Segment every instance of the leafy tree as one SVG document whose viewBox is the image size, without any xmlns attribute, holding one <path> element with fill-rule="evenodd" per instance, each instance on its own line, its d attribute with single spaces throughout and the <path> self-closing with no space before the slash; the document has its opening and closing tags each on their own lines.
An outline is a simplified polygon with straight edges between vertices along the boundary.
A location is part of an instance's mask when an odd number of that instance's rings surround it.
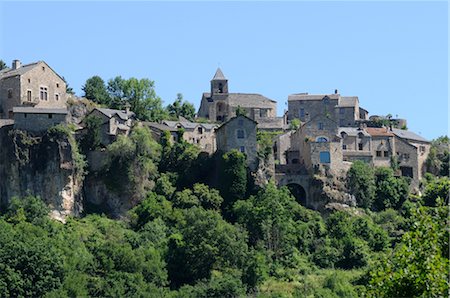
<svg viewBox="0 0 450 298">
<path fill-rule="evenodd" d="M 93 115 L 88 115 L 84 120 L 86 132 L 82 137 L 80 141 L 80 146 L 83 152 L 91 151 L 96 149 L 100 147 L 101 143 L 101 133 L 102 120 L 100 117 Z"/>
<path fill-rule="evenodd" d="M 437 179 L 436 179 L 430 183 L 425 187 L 423 198 L 424 204 L 427 206 L 437 207 L 439 202 L 448 205 L 450 192 L 450 179 L 446 177 L 442 177 Z"/>
<path fill-rule="evenodd" d="M 373 205 L 374 209 L 380 211 L 389 208 L 399 209 L 409 196 L 409 184 L 405 177 L 395 177 L 392 169 L 385 167 L 378 167 L 375 172 L 376 188 L 376 192 L 375 199 Z"/>
<path fill-rule="evenodd" d="M 298 130 L 296 129 L 300 128 L 301 122 L 299 119 L 292 119 L 290 122 L 290 127 L 289 125 L 290 130 Z"/>
<path fill-rule="evenodd" d="M 0 70 L 6 69 L 7 67 L 6 63 L 2 60 L 0 60 Z"/>
<path fill-rule="evenodd" d="M 18 223 L 24 221 L 26 221 L 35 225 L 41 225 L 47 221 L 47 217 L 50 211 L 50 210 L 43 200 L 41 198 L 30 195 L 22 198 L 13 197 L 8 207 L 5 217 L 6 220 L 13 223 Z"/>
<path fill-rule="evenodd" d="M 355 161 L 352 165 L 347 174 L 347 182 L 350 193 L 354 195 L 357 201 L 357 205 L 366 208 L 371 208 L 375 195 L 375 184 L 374 173 L 372 169 L 365 163 L 361 161 Z"/>
<path fill-rule="evenodd" d="M 384 256 L 382 260 L 378 264 L 374 264 L 370 271 L 369 292 L 368 290 L 369 297 L 447 297 L 449 289 L 449 283 L 448 274 L 449 270 L 448 249 L 448 212 L 447 208 L 441 206 L 439 210 L 424 207 L 420 207 L 413 211 L 413 222 L 412 229 L 403 235 L 401 243 L 397 245 L 394 251 L 388 255 Z"/>
<path fill-rule="evenodd" d="M 445 176 L 449 177 L 449 150 L 450 142 L 448 136 L 443 136 L 432 141 L 431 148 L 425 163 L 427 172 L 431 173 L 436 176 Z"/>
<path fill-rule="evenodd" d="M 180 116 L 181 116 L 191 121 L 193 121 L 195 116 L 195 110 L 194 105 L 186 101 L 183 101 L 183 95 L 180 93 L 177 94 L 177 99 L 175 100 L 173 104 L 169 104 L 166 108 L 170 116 L 171 116 L 176 119 Z"/>
<path fill-rule="evenodd" d="M 247 110 L 238 105 L 238 107 L 237 107 L 235 112 L 236 114 L 236 116 L 247 116 L 247 112 L 248 114 Z"/>
<path fill-rule="evenodd" d="M 107 89 L 112 100 L 112 107 L 119 109 L 123 109 L 126 103 L 129 103 L 131 107 L 130 109 L 135 113 L 137 118 L 144 121 L 158 121 L 163 119 L 168 115 L 162 106 L 162 101 L 156 94 L 154 87 L 154 82 L 146 78 L 140 79 L 134 78 L 124 79 L 120 76 L 116 76 L 115 78 L 109 80 Z"/>
<path fill-rule="evenodd" d="M 173 287 L 178 287 L 184 284 L 193 284 L 199 280 L 211 278 L 211 273 L 213 269 L 224 271 L 226 268 L 235 269 L 243 268 L 247 251 L 247 236 L 245 232 L 223 220 L 218 212 L 195 207 L 183 210 L 184 219 L 179 225 L 179 234 L 174 234 L 170 239 L 167 260 L 168 264 L 169 278 Z"/>
<path fill-rule="evenodd" d="M 247 188 L 247 181 L 246 158 L 244 154 L 234 149 L 222 155 L 221 166 L 220 179 L 221 183 L 221 187 L 220 191 L 223 198 L 224 198 L 223 209 L 228 213 L 231 209 L 233 204 L 238 200 L 244 198 Z"/>
<path fill-rule="evenodd" d="M 103 79 L 99 76 L 93 76 L 87 80 L 85 84 L 81 89 L 85 92 L 84 96 L 88 99 L 93 101 L 93 102 L 105 105 L 109 105 L 111 101 L 111 99 L 106 89 L 105 83 Z"/>
</svg>

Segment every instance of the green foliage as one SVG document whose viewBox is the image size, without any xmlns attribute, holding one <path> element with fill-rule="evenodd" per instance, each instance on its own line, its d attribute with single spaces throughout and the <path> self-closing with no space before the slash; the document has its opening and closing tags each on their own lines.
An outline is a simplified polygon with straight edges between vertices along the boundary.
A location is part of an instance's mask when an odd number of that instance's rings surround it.
<svg viewBox="0 0 450 298">
<path fill-rule="evenodd" d="M 32 196 L 28 196 L 21 198 L 13 197 L 7 209 L 5 216 L 5 220 L 15 224 L 26 221 L 32 224 L 40 226 L 47 222 L 47 215 L 49 214 L 50 210 L 47 205 L 43 202 L 41 198 Z"/>
<path fill-rule="evenodd" d="M 284 133 L 280 131 L 276 131 L 272 132 L 258 130 L 257 134 L 258 152 L 258 156 L 266 160 L 270 157 L 269 156 L 273 154 L 273 148 L 274 138 L 278 135 Z"/>
<path fill-rule="evenodd" d="M 169 248 L 167 260 L 168 264 L 169 277 L 173 286 L 178 287 L 184 284 L 193 284 L 202 279 L 209 279 L 211 276 L 211 270 L 215 269 L 223 271 L 226 268 L 237 269 L 243 266 L 248 249 L 246 244 L 247 236 L 245 232 L 238 228 L 224 221 L 218 212 L 195 207 L 183 210 L 184 219 L 178 226 L 179 234 L 172 235 L 169 241 Z"/>
<path fill-rule="evenodd" d="M 236 116 L 247 116 L 247 112 L 248 114 L 247 110 L 238 105 L 238 107 L 237 107 L 235 112 Z"/>
<path fill-rule="evenodd" d="M 293 119 L 290 121 L 289 128 L 291 130 L 296 130 L 300 128 L 301 124 L 301 123 L 300 119 Z"/>
<path fill-rule="evenodd" d="M 6 69 L 7 67 L 6 63 L 4 61 L 0 59 L 0 70 Z"/>
<path fill-rule="evenodd" d="M 405 177 L 395 177 L 392 169 L 385 167 L 376 168 L 375 174 L 376 186 L 376 192 L 375 199 L 373 204 L 373 208 L 380 211 L 388 208 L 399 209 L 409 196 L 409 184 Z"/>
<path fill-rule="evenodd" d="M 375 197 L 375 184 L 374 173 L 372 169 L 365 163 L 361 161 L 355 161 L 352 165 L 347 174 L 347 182 L 350 193 L 354 195 L 357 201 L 357 205 L 366 208 L 370 208 L 372 204 Z"/>
<path fill-rule="evenodd" d="M 447 177 L 443 177 L 436 179 L 428 184 L 425 188 L 423 196 L 423 203 L 427 206 L 437 207 L 439 203 L 446 205 L 448 205 L 450 192 L 450 179 Z"/>
<path fill-rule="evenodd" d="M 156 94 L 154 87 L 154 81 L 145 78 L 141 79 L 134 78 L 124 79 L 120 76 L 116 76 L 115 78 L 109 80 L 107 88 L 112 101 L 111 106 L 118 109 L 124 109 L 126 104 L 130 104 L 131 108 L 130 109 L 135 113 L 137 118 L 144 121 L 159 121 L 167 117 L 168 115 L 166 111 L 162 106 L 162 100 Z"/>
<path fill-rule="evenodd" d="M 432 141 L 431 148 L 425 163 L 427 172 L 431 173 L 436 176 L 445 176 L 449 177 L 450 173 L 449 172 L 449 154 L 450 142 L 448 136 L 442 136 L 437 139 Z"/>
<path fill-rule="evenodd" d="M 93 151 L 100 147 L 101 143 L 101 132 L 102 120 L 100 117 L 93 115 L 88 116 L 83 119 L 86 131 L 82 137 L 80 141 L 80 146 L 83 152 Z"/>
<path fill-rule="evenodd" d="M 146 190 L 150 190 L 154 185 L 153 181 L 157 175 L 157 168 L 156 164 L 159 163 L 161 147 L 154 141 L 148 128 L 144 127 L 134 127 L 129 137 L 119 135 L 116 141 L 111 144 L 107 147 L 107 152 L 108 160 L 106 165 L 104 178 L 109 189 L 117 192 L 133 194 L 139 197 L 143 196 Z"/>
<path fill-rule="evenodd" d="M 111 103 L 111 99 L 107 91 L 106 86 L 104 81 L 101 77 L 97 76 L 94 76 L 88 79 L 87 78 L 85 85 L 81 88 L 84 92 L 84 97 L 96 103 L 104 105 L 108 105 Z"/>
<path fill-rule="evenodd" d="M 412 230 L 403 235 L 401 243 L 397 245 L 393 252 L 383 258 L 380 263 L 374 265 L 370 271 L 370 278 L 369 297 L 447 297 L 449 289 L 449 283 L 448 274 L 449 270 L 448 249 L 448 210 L 445 206 L 438 209 L 433 209 L 421 207 L 413 212 L 413 221 Z"/>
<path fill-rule="evenodd" d="M 230 211 L 235 201 L 239 200 L 244 198 L 246 193 L 247 187 L 247 181 L 246 158 L 244 154 L 238 151 L 233 149 L 222 156 L 221 163 L 221 167 L 220 178 L 221 184 L 220 193 L 224 199 L 223 208 L 226 212 Z"/>
<path fill-rule="evenodd" d="M 169 104 L 166 109 L 171 117 L 174 119 L 178 120 L 179 116 L 181 116 L 191 121 L 193 121 L 195 116 L 195 110 L 194 105 L 186 101 L 183 101 L 183 95 L 180 93 L 177 94 L 177 99 L 175 100 L 173 104 Z"/>
</svg>

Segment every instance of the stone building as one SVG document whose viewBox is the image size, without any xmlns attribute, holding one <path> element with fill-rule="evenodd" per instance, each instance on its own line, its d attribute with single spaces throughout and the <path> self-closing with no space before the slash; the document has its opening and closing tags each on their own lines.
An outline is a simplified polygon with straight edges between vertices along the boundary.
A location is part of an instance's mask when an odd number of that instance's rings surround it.
<svg viewBox="0 0 450 298">
<path fill-rule="evenodd" d="M 307 93 L 303 93 L 293 94 L 288 96 L 288 121 L 295 119 L 300 119 L 301 122 L 306 122 L 318 115 L 321 114 L 327 115 L 341 127 L 346 127 L 354 126 L 357 120 L 365 120 L 368 116 L 368 112 L 359 106 L 359 100 L 357 96 L 345 97 L 340 95 L 336 89 L 334 94 L 324 95 L 311 95 Z"/>
<path fill-rule="evenodd" d="M 240 115 L 232 118 L 218 128 L 216 129 L 217 151 L 227 152 L 234 149 L 246 154 L 247 158 L 247 164 L 252 171 L 256 170 L 258 165 L 257 156 L 257 142 L 256 131 L 257 123 L 253 120 L 245 116 Z"/>
<path fill-rule="evenodd" d="M 120 110 L 104 108 L 94 108 L 86 117 L 92 116 L 91 117 L 95 116 L 101 119 L 101 143 L 103 146 L 107 146 L 116 140 L 117 136 L 121 134 L 128 135 L 131 129 L 133 122 L 135 119 L 135 114 L 127 108 L 126 110 Z"/>
<path fill-rule="evenodd" d="M 13 118 L 13 107 L 28 106 L 39 108 L 65 108 L 67 99 L 66 90 L 66 84 L 61 76 L 60 76 L 47 64 L 43 61 L 39 61 L 34 63 L 24 65 L 18 60 L 14 60 L 12 64 L 12 68 L 7 68 L 0 71 L 0 118 Z"/>
<path fill-rule="evenodd" d="M 276 108 L 277 102 L 259 94 L 245 93 L 229 93 L 228 82 L 219 67 L 211 81 L 211 91 L 203 93 L 199 110 L 197 116 L 207 119 L 214 122 L 225 122 L 235 116 L 238 107 L 246 111 L 246 116 L 255 121 L 257 121 L 261 129 L 274 130 L 279 130 L 285 127 L 284 117 L 277 117 Z"/>
<path fill-rule="evenodd" d="M 60 124 L 64 124 L 67 122 L 67 118 L 68 112 L 66 108 L 44 108 L 22 107 L 14 107 L 13 110 L 14 128 L 17 129 L 24 130 L 37 133 L 47 131 L 51 127 Z"/>
</svg>

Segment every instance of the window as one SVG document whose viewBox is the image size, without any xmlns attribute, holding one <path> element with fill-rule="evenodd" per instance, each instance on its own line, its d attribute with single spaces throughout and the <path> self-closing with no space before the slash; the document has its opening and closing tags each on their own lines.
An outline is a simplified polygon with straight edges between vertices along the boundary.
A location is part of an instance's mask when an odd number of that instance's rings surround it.
<svg viewBox="0 0 450 298">
<path fill-rule="evenodd" d="M 48 88 L 46 87 L 40 87 L 40 100 L 48 100 Z"/>
<path fill-rule="evenodd" d="M 240 152 L 245 153 L 245 146 L 240 146 Z"/>
<path fill-rule="evenodd" d="M 321 123 L 318 123 L 318 128 L 319 130 L 323 130 L 324 128 L 323 127 L 323 123 L 319 122 Z"/>
<path fill-rule="evenodd" d="M 12 93 L 13 95 L 12 89 L 8 89 L 8 98 L 12 98 Z"/>
<path fill-rule="evenodd" d="M 238 120 L 238 125 L 241 126 L 243 126 L 243 120 L 241 119 Z"/>
<path fill-rule="evenodd" d="M 347 145 L 345 144 L 343 144 L 342 147 L 343 150 L 347 150 Z"/>
<path fill-rule="evenodd" d="M 328 142 L 328 139 L 325 137 L 318 137 L 316 140 L 316 142 Z"/>
<path fill-rule="evenodd" d="M 345 109 L 343 108 L 339 108 L 339 114 L 341 114 L 341 115 L 345 113 Z"/>
<path fill-rule="evenodd" d="M 341 126 L 345 126 L 345 119 L 340 119 L 339 122 L 340 127 Z"/>
<path fill-rule="evenodd" d="M 358 150 L 362 151 L 363 149 L 363 145 L 364 144 L 360 143 L 358 145 Z"/>
<path fill-rule="evenodd" d="M 202 127 L 198 127 L 198 132 L 199 134 L 203 134 L 203 128 Z"/>
<path fill-rule="evenodd" d="M 320 152 L 320 163 L 330 163 L 330 153 L 327 151 L 323 151 L 325 152 Z"/>
<path fill-rule="evenodd" d="M 48 118 L 51 119 L 52 119 L 53 114 L 52 116 L 52 114 L 48 114 Z"/>
<path fill-rule="evenodd" d="M 425 146 L 420 146 L 419 148 L 420 152 L 425 152 Z"/>
<path fill-rule="evenodd" d="M 42 67 L 42 71 L 45 71 L 45 67 L 43 65 Z"/>
<path fill-rule="evenodd" d="M 304 117 L 305 116 L 305 112 L 304 108 L 300 108 L 299 113 L 300 117 Z"/>
<path fill-rule="evenodd" d="M 59 99 L 59 94 L 55 94 L 55 100 L 58 101 Z"/>
<path fill-rule="evenodd" d="M 27 113 L 24 113 L 24 118 L 27 118 Z"/>
<path fill-rule="evenodd" d="M 28 79 L 28 83 L 31 83 L 31 79 Z"/>
<path fill-rule="evenodd" d="M 404 159 L 409 159 L 410 157 L 411 156 L 407 153 L 404 153 L 403 155 Z"/>
<path fill-rule="evenodd" d="M 244 130 L 237 130 L 237 138 L 240 139 L 244 139 Z"/>
<path fill-rule="evenodd" d="M 30 103 L 32 100 L 32 91 L 31 90 L 27 90 L 27 99 Z"/>
<path fill-rule="evenodd" d="M 59 88 L 59 83 L 56 83 L 56 87 Z"/>
<path fill-rule="evenodd" d="M 382 155 L 381 156 L 381 151 L 376 151 L 376 155 L 377 157 L 381 157 Z"/>
<path fill-rule="evenodd" d="M 389 157 L 389 152 L 388 151 L 384 151 L 384 157 Z"/>
</svg>

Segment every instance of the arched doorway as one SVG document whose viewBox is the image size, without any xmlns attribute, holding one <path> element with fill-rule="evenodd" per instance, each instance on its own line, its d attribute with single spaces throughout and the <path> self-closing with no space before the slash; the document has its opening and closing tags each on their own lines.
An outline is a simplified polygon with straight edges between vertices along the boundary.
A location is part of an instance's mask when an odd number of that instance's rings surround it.
<svg viewBox="0 0 450 298">
<path fill-rule="evenodd" d="M 298 203 L 304 206 L 306 206 L 306 192 L 304 188 L 300 185 L 295 183 L 291 183 L 286 185 L 289 190 L 291 193 L 296 199 Z"/>
</svg>

